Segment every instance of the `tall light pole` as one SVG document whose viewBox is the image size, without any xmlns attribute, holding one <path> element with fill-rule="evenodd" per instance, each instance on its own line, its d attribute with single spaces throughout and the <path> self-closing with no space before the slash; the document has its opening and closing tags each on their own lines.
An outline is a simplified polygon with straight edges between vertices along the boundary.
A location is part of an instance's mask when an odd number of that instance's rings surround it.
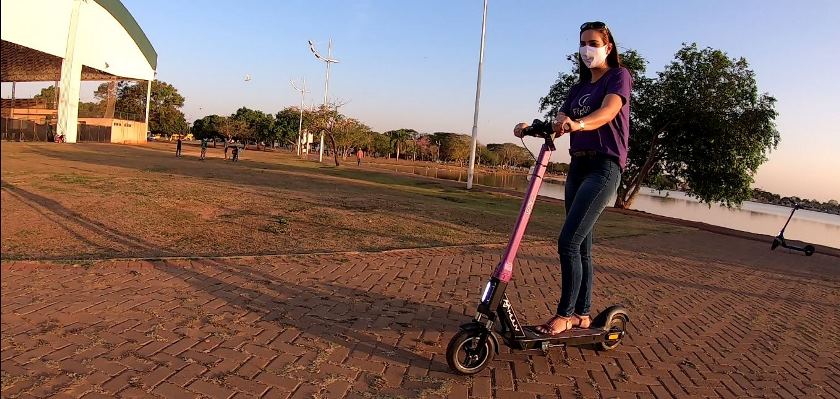
<svg viewBox="0 0 840 399">
<path fill-rule="evenodd" d="M 317 59 L 326 63 L 326 76 L 325 81 L 324 104 L 325 108 L 329 108 L 328 101 L 329 75 L 330 63 L 338 63 L 339 61 L 331 58 L 331 53 L 332 43 L 330 38 L 328 48 L 328 53 L 326 58 L 321 56 L 315 49 L 314 44 L 311 40 L 308 41 L 311 51 Z M 319 160 L 319 162 L 323 162 L 324 133 L 322 129 L 320 133 Z"/>
<path fill-rule="evenodd" d="M 305 78 L 302 78 L 302 88 L 298 88 L 293 81 L 290 80 L 290 83 L 295 90 L 301 93 L 300 116 L 299 125 L 299 129 L 296 148 L 297 156 L 301 156 L 302 124 L 303 111 L 305 95 L 307 92 L 306 87 Z M 307 149 L 307 155 L 308 153 L 308 147 Z"/>
<path fill-rule="evenodd" d="M 483 16 L 482 21 L 482 28 L 480 50 L 476 91 L 474 110 L 474 121 L 472 129 L 472 137 L 470 158 L 468 170 L 467 183 L 466 187 L 468 190 L 472 188 L 474 173 L 474 168 L 476 152 L 478 127 L 477 126 L 479 114 L 479 106 L 484 53 L 485 43 L 486 21 L 488 0 L 484 0 Z"/>
</svg>

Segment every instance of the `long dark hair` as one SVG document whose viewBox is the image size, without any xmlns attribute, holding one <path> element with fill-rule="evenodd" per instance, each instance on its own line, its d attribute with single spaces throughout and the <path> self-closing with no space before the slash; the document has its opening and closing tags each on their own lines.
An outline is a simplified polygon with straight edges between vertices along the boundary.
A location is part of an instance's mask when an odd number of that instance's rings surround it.
<svg viewBox="0 0 840 399">
<path fill-rule="evenodd" d="M 613 36 L 608 27 L 605 26 L 601 28 L 590 28 L 581 30 L 580 35 L 587 30 L 594 30 L 600 33 L 605 40 L 613 45 L 612 51 L 607 56 L 607 65 L 612 68 L 617 68 L 622 66 L 618 52 L 618 47 Z M 579 83 L 590 82 L 592 78 L 592 74 L 590 70 L 583 61 L 579 53 L 577 55 L 579 71 Z"/>
</svg>

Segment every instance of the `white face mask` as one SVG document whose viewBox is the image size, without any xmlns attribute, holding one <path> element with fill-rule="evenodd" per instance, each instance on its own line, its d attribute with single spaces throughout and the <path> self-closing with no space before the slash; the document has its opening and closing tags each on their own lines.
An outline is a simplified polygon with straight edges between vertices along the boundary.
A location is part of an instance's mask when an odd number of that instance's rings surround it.
<svg viewBox="0 0 840 399">
<path fill-rule="evenodd" d="M 607 45 L 601 47 L 583 46 L 579 48 L 579 53 L 585 65 L 589 68 L 597 68 L 602 66 L 606 62 L 607 54 Z"/>
</svg>

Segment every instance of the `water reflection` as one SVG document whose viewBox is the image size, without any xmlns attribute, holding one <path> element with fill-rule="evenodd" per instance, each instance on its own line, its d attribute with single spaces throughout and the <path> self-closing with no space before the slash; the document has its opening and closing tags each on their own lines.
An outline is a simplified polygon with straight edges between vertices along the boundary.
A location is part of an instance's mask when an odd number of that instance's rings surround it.
<svg viewBox="0 0 840 399">
<path fill-rule="evenodd" d="M 702 204 L 681 192 L 652 190 L 647 188 L 640 191 L 631 208 L 654 214 L 715 225 L 759 234 L 776 235 L 782 227 L 790 213 L 790 208 L 773 205 L 750 202 L 743 203 L 741 207 L 729 209 L 722 205 Z M 785 232 L 785 237 L 791 240 L 796 240 L 840 248 L 840 216 L 798 209 Z M 370 166 L 401 172 L 457 181 L 466 181 L 466 172 L 462 170 L 454 170 L 425 166 L 370 164 Z M 475 173 L 474 180 L 475 184 L 525 191 L 528 183 L 524 175 L 500 172 L 498 173 Z M 562 181 L 552 180 L 542 186 L 540 194 L 548 197 L 564 199 L 564 186 Z"/>
</svg>

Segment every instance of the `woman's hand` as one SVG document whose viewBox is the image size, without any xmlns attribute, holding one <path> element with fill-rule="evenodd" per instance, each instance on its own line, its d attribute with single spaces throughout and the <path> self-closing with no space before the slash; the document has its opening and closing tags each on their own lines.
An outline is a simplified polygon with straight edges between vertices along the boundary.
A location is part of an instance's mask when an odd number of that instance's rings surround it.
<svg viewBox="0 0 840 399">
<path fill-rule="evenodd" d="M 557 136 L 562 136 L 563 134 L 568 133 L 575 131 L 579 129 L 579 123 L 564 115 L 561 117 L 554 120 L 552 127 L 553 131 L 559 135 Z"/>
<path fill-rule="evenodd" d="M 517 138 L 522 138 L 523 136 L 524 129 L 528 128 L 528 123 L 520 123 L 516 125 L 515 126 L 513 130 L 514 136 L 519 137 Z"/>
</svg>

